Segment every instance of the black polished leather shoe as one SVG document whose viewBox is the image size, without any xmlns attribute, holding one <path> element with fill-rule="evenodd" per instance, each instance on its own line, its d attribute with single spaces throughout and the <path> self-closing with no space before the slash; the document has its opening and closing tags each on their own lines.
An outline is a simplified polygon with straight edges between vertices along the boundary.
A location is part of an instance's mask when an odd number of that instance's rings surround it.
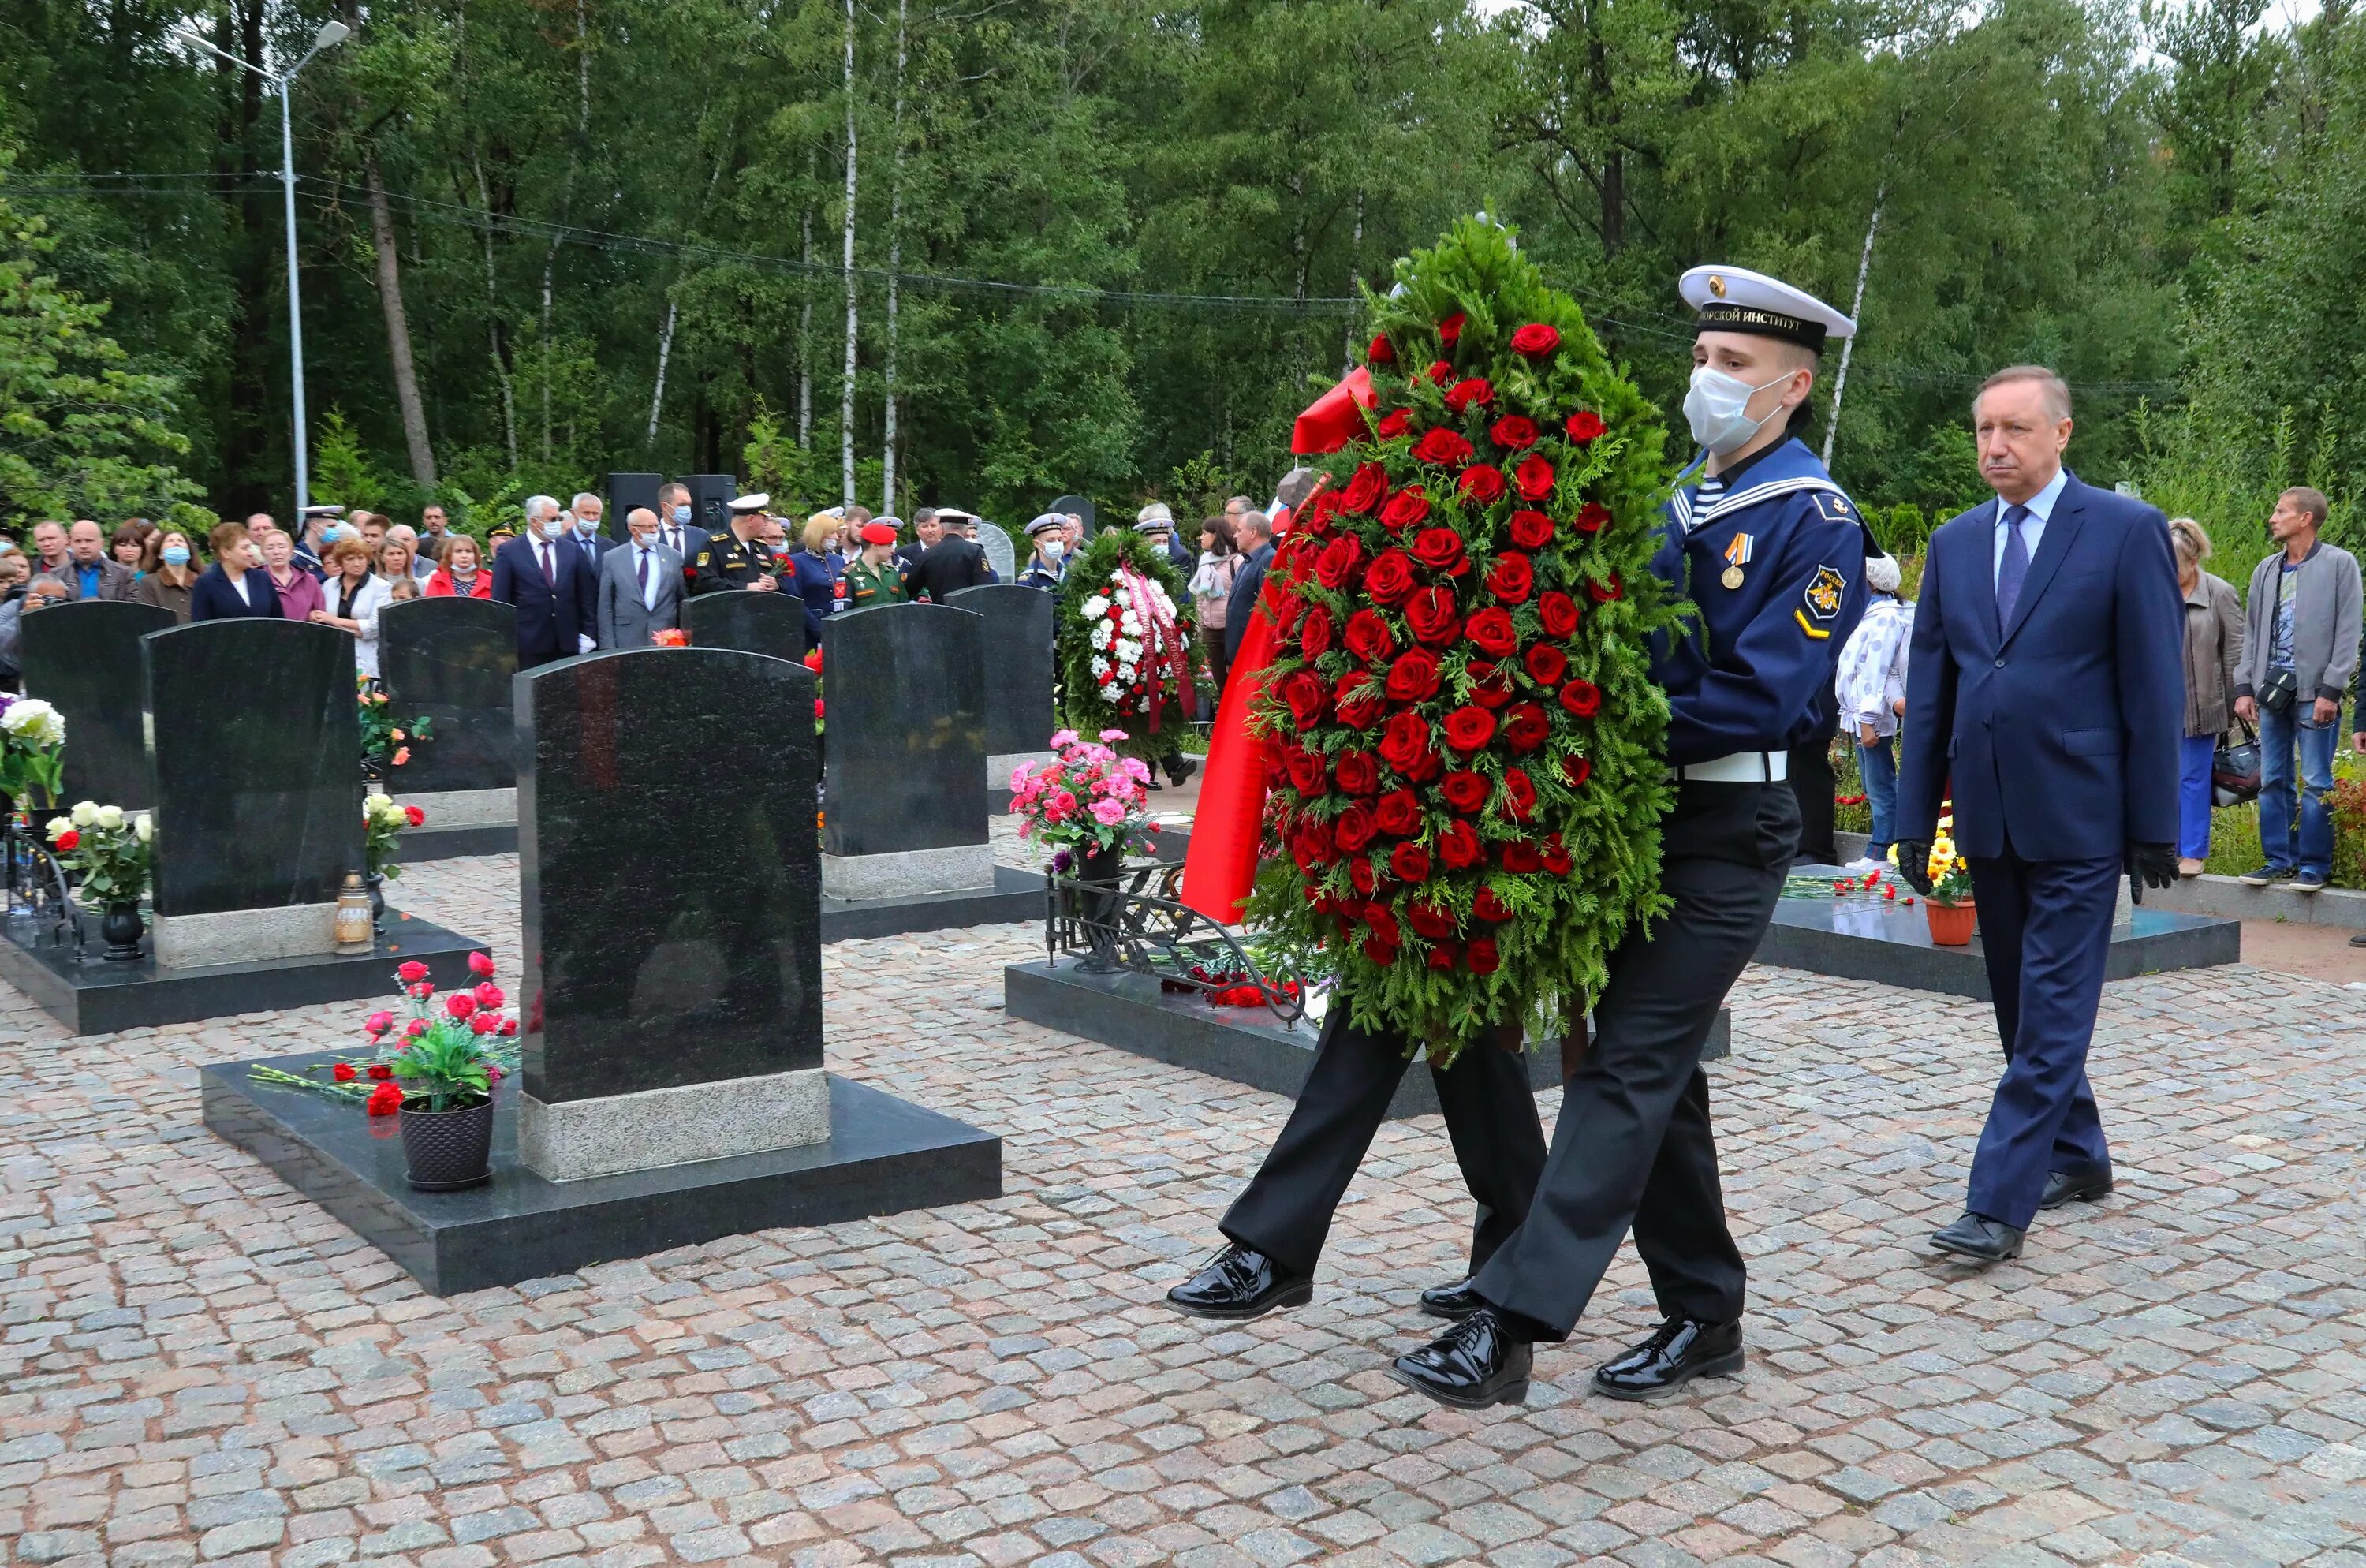
<svg viewBox="0 0 2366 1568">
<path fill-rule="evenodd" d="M 2076 1171 L 2049 1172 L 2039 1206 L 2043 1210 L 2051 1210 L 2077 1201 L 2096 1201 L 2113 1190 L 2112 1175 L 2109 1166 Z"/>
<path fill-rule="evenodd" d="M 1484 1408 L 1498 1403 L 1525 1404 L 1532 1368 L 1532 1348 L 1527 1340 L 1515 1337 L 1494 1308 L 1482 1303 L 1431 1344 L 1395 1359 L 1390 1371 L 1393 1379 L 1445 1404 L 1464 1409 Z"/>
<path fill-rule="evenodd" d="M 1296 1274 L 1275 1260 L 1253 1249 L 1235 1244 L 1227 1246 L 1195 1276 L 1167 1292 L 1166 1300 L 1176 1311 L 1196 1317 L 1224 1320 L 1252 1319 L 1281 1308 L 1305 1304 L 1313 1299 L 1312 1278 Z"/>
<path fill-rule="evenodd" d="M 1200 764 L 1198 761 L 1189 756 L 1180 756 L 1168 769 L 1169 781 L 1178 788 L 1198 771 Z"/>
<path fill-rule="evenodd" d="M 1715 1324 L 1679 1318 L 1668 1320 L 1648 1339 L 1597 1369 L 1593 1379 L 1594 1390 L 1612 1398 L 1642 1401 L 1663 1394 L 1699 1376 L 1733 1376 L 1741 1371 L 1744 1359 L 1740 1322 Z"/>
<path fill-rule="evenodd" d="M 1954 1223 L 1931 1235 L 1930 1244 L 1934 1249 L 1986 1263 L 2002 1261 L 2020 1256 L 2025 1232 L 1995 1220 L 1967 1212 Z"/>
<path fill-rule="evenodd" d="M 1437 1318 L 1457 1321 L 1467 1317 L 1485 1305 L 1484 1300 L 1477 1294 L 1470 1280 L 1466 1279 L 1425 1289 L 1420 1297 L 1419 1309 L 1424 1314 Z"/>
</svg>

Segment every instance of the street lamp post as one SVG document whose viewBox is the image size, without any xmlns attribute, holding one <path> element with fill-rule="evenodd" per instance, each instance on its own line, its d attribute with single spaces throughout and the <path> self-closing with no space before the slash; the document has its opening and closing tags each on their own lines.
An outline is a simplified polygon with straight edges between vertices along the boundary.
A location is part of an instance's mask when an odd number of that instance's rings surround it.
<svg viewBox="0 0 2366 1568">
<path fill-rule="evenodd" d="M 300 531 L 304 509 L 309 505 L 308 424 L 305 392 L 292 141 L 291 87 L 294 78 L 316 54 L 350 36 L 351 28 L 335 18 L 321 25 L 310 49 L 286 73 L 277 74 L 220 49 L 184 28 L 175 35 L 215 56 L 257 74 L 275 85 L 279 98 L 283 137 L 283 178 L 288 304 L 295 500 L 291 520 Z"/>
</svg>

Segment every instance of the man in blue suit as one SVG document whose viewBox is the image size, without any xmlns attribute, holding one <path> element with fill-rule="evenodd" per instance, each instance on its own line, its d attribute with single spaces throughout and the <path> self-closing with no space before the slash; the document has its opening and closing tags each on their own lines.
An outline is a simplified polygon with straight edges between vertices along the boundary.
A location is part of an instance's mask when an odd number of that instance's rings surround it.
<svg viewBox="0 0 2366 1568">
<path fill-rule="evenodd" d="M 2079 481 L 2060 463 L 2073 427 L 2067 387 L 2051 370 L 2023 365 L 1991 376 L 1973 405 L 1981 471 L 1999 497 L 1949 521 L 1931 537 L 1911 644 L 1898 806 L 1899 874 L 1927 895 L 1927 856 L 1952 776 L 1955 839 L 1972 876 L 1996 1015 L 2008 1062 L 1975 1155 L 1966 1214 L 1931 1237 L 1934 1248 L 1986 1263 L 2016 1257 L 2035 1211 L 2101 1197 L 2112 1185 L 2110 1154 L 2085 1069 L 2106 965 L 2120 875 L 2163 888 L 2177 879 L 2178 745 L 2182 729 L 2182 606 L 2163 516 L 2158 509 Z"/>
<path fill-rule="evenodd" d="M 580 548 L 565 538 L 572 521 L 553 497 L 537 494 L 525 502 L 526 532 L 503 545 L 494 557 L 491 598 L 514 605 L 517 614 L 519 669 L 528 669 L 593 649 L 596 645 L 596 572 Z"/>
</svg>

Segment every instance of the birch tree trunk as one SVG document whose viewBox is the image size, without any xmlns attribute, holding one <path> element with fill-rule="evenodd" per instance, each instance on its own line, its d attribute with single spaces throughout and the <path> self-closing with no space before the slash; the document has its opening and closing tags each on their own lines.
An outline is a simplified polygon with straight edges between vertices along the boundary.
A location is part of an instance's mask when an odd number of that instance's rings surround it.
<svg viewBox="0 0 2366 1568">
<path fill-rule="evenodd" d="M 1864 242 L 1850 314 L 1853 320 L 1861 314 L 1877 230 L 1886 198 L 1886 185 L 1877 188 Z M 1844 339 L 1840 362 L 1836 371 L 1831 410 L 1821 458 L 1828 471 L 1832 459 L 1844 390 L 1855 340 L 1854 333 Z"/>
<path fill-rule="evenodd" d="M 903 137 L 904 79 L 907 64 L 908 0 L 898 0 L 895 91 L 891 121 L 891 190 L 883 434 L 883 485 L 881 512 L 890 513 L 896 511 L 897 431 L 896 381 L 899 315 L 900 216 L 905 151 Z"/>
<path fill-rule="evenodd" d="M 389 342 L 389 358 L 412 477 L 420 485 L 433 487 L 436 482 L 434 459 L 417 378 L 406 310 L 400 289 L 399 255 L 390 210 L 373 144 L 365 148 L 365 169 L 378 288 Z"/>
<path fill-rule="evenodd" d="M 644 446 L 653 448 L 659 427 L 663 401 L 670 345 L 677 321 L 678 302 L 670 299 L 660 334 L 652 400 Z"/>
<path fill-rule="evenodd" d="M 800 261 L 805 270 L 800 276 L 802 299 L 798 336 L 799 383 L 798 391 L 798 446 L 810 452 L 814 383 L 811 355 L 813 311 L 813 197 L 817 170 L 817 152 L 809 148 L 807 176 L 807 202 L 803 214 Z"/>
<path fill-rule="evenodd" d="M 552 344 L 555 262 L 561 240 L 555 231 L 547 245 L 542 276 L 540 328 L 541 346 L 541 454 L 546 464 L 552 459 Z M 576 31 L 578 56 L 579 117 L 576 138 L 570 146 L 558 209 L 558 220 L 563 223 L 567 218 L 582 145 L 588 137 L 591 105 L 589 89 L 588 0 L 576 0 Z"/>
<path fill-rule="evenodd" d="M 492 209 L 481 158 L 472 154 L 471 160 L 480 208 L 489 220 L 480 231 L 488 301 L 488 327 L 490 359 L 500 390 L 505 455 L 513 470 L 519 462 L 513 387 L 501 325 L 491 223 Z"/>
<path fill-rule="evenodd" d="M 841 399 L 841 446 L 842 503 L 852 506 L 856 500 L 854 425 L 858 342 L 858 299 L 855 269 L 858 149 L 855 95 L 856 0 L 846 0 L 843 52 L 843 72 L 845 104 L 844 197 L 842 255 L 845 301 L 845 329 Z"/>
</svg>

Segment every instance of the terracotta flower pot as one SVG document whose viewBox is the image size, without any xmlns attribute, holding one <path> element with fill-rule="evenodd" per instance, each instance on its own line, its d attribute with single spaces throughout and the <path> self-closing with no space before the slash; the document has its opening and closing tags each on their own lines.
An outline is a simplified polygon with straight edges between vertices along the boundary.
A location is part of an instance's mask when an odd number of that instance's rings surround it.
<svg viewBox="0 0 2366 1568">
<path fill-rule="evenodd" d="M 1926 899 L 1922 904 L 1933 945 L 1959 946 L 1968 944 L 1974 935 L 1977 915 L 1975 904 L 1968 900 L 1954 905 L 1944 905 Z"/>
<path fill-rule="evenodd" d="M 409 1184 L 416 1190 L 433 1191 L 452 1190 L 475 1186 L 490 1179 L 490 1147 L 493 1127 L 493 1105 L 490 1099 L 479 1105 L 441 1111 L 416 1111 L 406 1105 L 399 1113 L 399 1126 L 405 1151 Z"/>
</svg>

